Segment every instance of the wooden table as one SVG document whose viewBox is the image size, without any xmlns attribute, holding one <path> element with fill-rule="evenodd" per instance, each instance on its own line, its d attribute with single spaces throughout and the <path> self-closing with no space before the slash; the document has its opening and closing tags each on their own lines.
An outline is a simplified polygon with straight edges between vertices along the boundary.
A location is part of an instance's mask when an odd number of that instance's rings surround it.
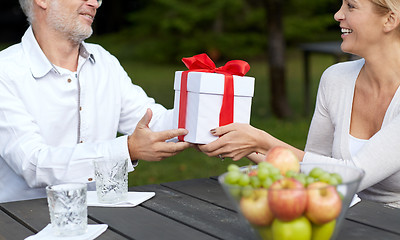
<svg viewBox="0 0 400 240">
<path fill-rule="evenodd" d="M 212 239 L 243 239 L 248 240 L 257 239 L 256 235 L 235 210 L 233 205 L 226 196 L 215 177 L 207 179 L 196 179 L 130 188 L 130 191 L 156 191 L 156 196 L 134 208 L 112 208 L 88 207 L 89 223 L 106 223 L 110 227 L 101 235 L 96 239 L 136 239 L 141 240 L 164 239 L 183 240 Z M 338 239 L 343 240 L 371 239 L 400 240 L 400 210 L 386 207 L 381 204 L 366 201 L 362 201 L 349 210 Z M 0 204 L 0 240 L 7 239 L 23 239 L 43 229 L 50 222 L 46 198 L 26 201 L 14 202 Z"/>
</svg>

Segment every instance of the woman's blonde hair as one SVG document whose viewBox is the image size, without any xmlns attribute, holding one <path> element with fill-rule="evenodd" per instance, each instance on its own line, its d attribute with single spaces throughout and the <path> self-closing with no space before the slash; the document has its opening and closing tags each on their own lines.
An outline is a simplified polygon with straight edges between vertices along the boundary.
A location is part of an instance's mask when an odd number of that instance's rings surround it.
<svg viewBox="0 0 400 240">
<path fill-rule="evenodd" d="M 394 12 L 394 13 L 398 14 L 399 12 L 400 3 L 399 0 L 370 0 L 372 3 L 376 5 L 376 9 L 377 13 L 384 15 L 390 12 Z"/>
</svg>

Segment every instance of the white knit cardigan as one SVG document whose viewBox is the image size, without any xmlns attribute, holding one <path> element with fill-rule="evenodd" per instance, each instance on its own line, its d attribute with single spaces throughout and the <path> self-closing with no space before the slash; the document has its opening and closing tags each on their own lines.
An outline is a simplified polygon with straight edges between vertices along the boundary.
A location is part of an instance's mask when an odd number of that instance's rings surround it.
<svg viewBox="0 0 400 240">
<path fill-rule="evenodd" d="M 349 146 L 349 132 L 355 84 L 360 71 L 365 63 L 364 59 L 336 64 L 327 69 L 322 75 L 318 91 L 315 112 L 310 127 L 305 150 L 304 162 L 325 162 L 342 163 L 348 165 L 356 166 L 364 170 L 366 174 L 360 186 L 358 195 L 361 199 L 365 199 L 387 203 L 392 203 L 390 205 L 399 207 L 400 197 L 400 94 L 398 89 L 394 96 L 386 112 L 381 128 L 360 150 L 353 158 L 350 153 Z"/>
</svg>

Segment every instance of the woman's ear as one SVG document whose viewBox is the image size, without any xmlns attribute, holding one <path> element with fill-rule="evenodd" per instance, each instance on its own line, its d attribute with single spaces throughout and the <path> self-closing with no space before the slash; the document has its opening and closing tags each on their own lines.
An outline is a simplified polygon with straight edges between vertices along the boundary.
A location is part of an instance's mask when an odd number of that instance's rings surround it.
<svg viewBox="0 0 400 240">
<path fill-rule="evenodd" d="M 386 21 L 384 25 L 384 30 L 385 32 L 389 32 L 393 30 L 393 29 L 397 29 L 400 23 L 399 15 L 391 11 L 387 15 Z"/>
</svg>

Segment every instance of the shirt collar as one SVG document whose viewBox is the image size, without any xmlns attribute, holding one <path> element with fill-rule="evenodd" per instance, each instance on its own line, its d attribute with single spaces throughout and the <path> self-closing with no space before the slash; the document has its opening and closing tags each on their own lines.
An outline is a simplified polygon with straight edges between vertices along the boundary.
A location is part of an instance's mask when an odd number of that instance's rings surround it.
<svg viewBox="0 0 400 240">
<path fill-rule="evenodd" d="M 54 66 L 48 59 L 40 47 L 33 33 L 32 26 L 30 26 L 27 30 L 22 38 L 21 44 L 26 55 L 28 59 L 32 75 L 36 79 L 43 77 L 52 70 L 58 73 L 58 70 Z M 91 63 L 94 64 L 95 60 L 94 55 L 87 51 L 87 44 L 83 41 L 80 46 L 79 52 L 80 56 L 86 59 L 89 58 Z"/>
<path fill-rule="evenodd" d="M 79 52 L 80 56 L 86 59 L 90 58 L 88 59 L 94 64 L 96 62 L 93 54 L 88 51 L 87 48 L 87 44 L 84 42 L 82 42 L 80 46 Z"/>
</svg>

